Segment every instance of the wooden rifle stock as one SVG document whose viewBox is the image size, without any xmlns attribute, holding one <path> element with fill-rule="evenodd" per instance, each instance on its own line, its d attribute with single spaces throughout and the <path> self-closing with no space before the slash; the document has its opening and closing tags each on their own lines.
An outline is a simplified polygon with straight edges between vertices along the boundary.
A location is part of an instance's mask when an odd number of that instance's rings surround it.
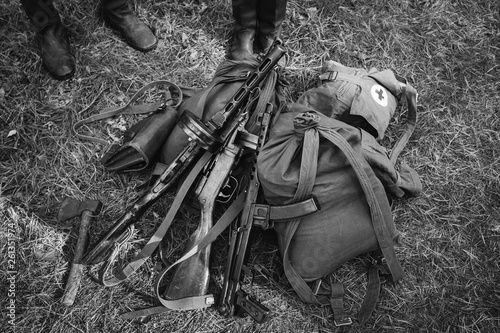
<svg viewBox="0 0 500 333">
<path fill-rule="evenodd" d="M 187 250 L 191 249 L 203 239 L 213 225 L 213 215 L 216 199 L 226 181 L 235 162 L 238 158 L 242 149 L 230 143 L 219 153 L 211 170 L 210 170 L 207 178 L 203 178 L 199 188 L 198 200 L 201 206 L 201 220 L 199 226 L 190 237 L 185 249 Z M 209 259 L 211 246 L 209 245 L 177 266 L 168 289 L 165 294 L 165 298 L 170 299 L 179 299 L 187 297 L 206 295 L 209 282 Z"/>
</svg>

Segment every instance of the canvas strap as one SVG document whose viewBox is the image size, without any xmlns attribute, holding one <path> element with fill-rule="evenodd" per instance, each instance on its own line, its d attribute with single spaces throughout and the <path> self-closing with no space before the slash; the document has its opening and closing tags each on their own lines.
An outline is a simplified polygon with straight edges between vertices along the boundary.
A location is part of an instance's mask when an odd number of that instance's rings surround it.
<svg viewBox="0 0 500 333">
<path fill-rule="evenodd" d="M 330 304 L 334 317 L 334 322 L 335 326 L 344 326 L 352 324 L 352 320 L 351 319 L 344 310 L 344 305 L 343 301 L 344 295 L 344 287 L 342 283 L 331 283 L 330 288 L 331 288 L 330 299 Z"/>
<path fill-rule="evenodd" d="M 406 97 L 408 109 L 408 113 L 406 123 L 406 128 L 404 132 L 393 147 L 390 156 L 390 160 L 394 165 L 398 157 L 401 152 L 408 142 L 416 126 L 417 118 L 417 99 L 418 95 L 416 90 L 410 84 L 406 83 L 401 83 L 402 94 Z"/>
<path fill-rule="evenodd" d="M 329 130 L 325 131 L 321 131 L 322 136 L 341 149 L 347 158 L 354 170 L 360 183 L 370 208 L 371 220 L 377 240 L 383 256 L 387 263 L 388 268 L 394 281 L 400 280 L 404 275 L 403 270 L 396 256 L 391 238 L 388 230 L 378 201 L 373 189 L 369 178 L 348 142 L 338 133 L 334 131 Z"/>
<path fill-rule="evenodd" d="M 380 292 L 381 281 L 380 278 L 380 273 L 383 272 L 381 265 L 377 264 L 372 264 L 368 270 L 368 279 L 365 296 L 364 298 L 358 314 L 358 322 L 363 325 L 370 317 L 376 305 Z"/>
</svg>

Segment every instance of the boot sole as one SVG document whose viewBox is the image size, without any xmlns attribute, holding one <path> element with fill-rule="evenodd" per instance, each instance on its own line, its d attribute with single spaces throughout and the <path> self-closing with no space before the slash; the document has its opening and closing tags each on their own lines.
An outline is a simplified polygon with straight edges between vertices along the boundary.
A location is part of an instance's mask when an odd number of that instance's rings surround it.
<svg viewBox="0 0 500 333">
<path fill-rule="evenodd" d="M 73 77 L 76 71 L 76 64 L 73 68 L 72 71 L 67 74 L 58 76 L 51 72 L 50 71 L 46 65 L 42 62 L 43 66 L 48 73 L 49 73 L 52 78 L 63 81 L 69 79 Z"/>
<path fill-rule="evenodd" d="M 63 81 L 69 79 L 73 77 L 75 73 L 75 70 L 73 70 L 73 71 L 65 75 L 61 76 L 56 76 L 51 74 L 52 77 L 58 80 L 59 80 Z"/>
<path fill-rule="evenodd" d="M 125 39 L 128 45 L 136 50 L 143 52 L 147 52 L 153 50 L 157 47 L 158 43 L 158 41 L 156 38 L 156 42 L 151 46 L 146 48 L 142 48 L 132 44 L 127 40 Z"/>
</svg>

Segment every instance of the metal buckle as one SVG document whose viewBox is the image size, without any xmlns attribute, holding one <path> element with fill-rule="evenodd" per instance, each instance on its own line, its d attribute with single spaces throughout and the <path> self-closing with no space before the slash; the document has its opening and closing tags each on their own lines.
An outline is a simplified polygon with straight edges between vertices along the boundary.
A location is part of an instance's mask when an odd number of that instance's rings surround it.
<svg viewBox="0 0 500 333">
<path fill-rule="evenodd" d="M 371 257 L 371 265 L 373 266 L 377 266 L 379 270 L 381 275 L 390 275 L 389 272 L 387 264 L 386 258 L 381 256 L 377 256 L 376 258 Z"/>
<path fill-rule="evenodd" d="M 347 326 L 352 325 L 352 319 L 349 317 L 345 317 L 339 320 L 335 320 L 334 318 L 334 325 L 337 327 Z"/>
<path fill-rule="evenodd" d="M 314 295 L 330 295 L 331 293 L 331 289 L 329 285 L 322 281 L 324 280 L 320 279 L 317 279 L 319 280 L 314 281 L 314 284 L 312 288 L 311 288 Z"/>
<path fill-rule="evenodd" d="M 269 217 L 269 205 L 259 204 L 254 204 L 252 205 L 253 213 L 253 224 L 260 227 L 265 230 L 266 229 L 268 229 L 273 226 L 272 222 L 270 222 Z"/>
<path fill-rule="evenodd" d="M 335 81 L 337 79 L 338 73 L 337 71 L 333 71 L 329 72 L 328 80 L 331 81 Z"/>
<path fill-rule="evenodd" d="M 214 305 L 215 303 L 215 299 L 214 297 L 210 295 L 211 296 L 206 297 L 205 300 L 205 304 L 209 306 Z"/>
</svg>

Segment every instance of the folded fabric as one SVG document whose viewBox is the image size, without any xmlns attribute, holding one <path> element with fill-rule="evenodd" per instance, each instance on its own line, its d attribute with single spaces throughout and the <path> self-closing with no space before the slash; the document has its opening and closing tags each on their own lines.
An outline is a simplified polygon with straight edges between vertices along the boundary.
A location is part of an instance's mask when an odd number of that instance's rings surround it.
<svg viewBox="0 0 500 333">
<path fill-rule="evenodd" d="M 158 152 L 171 132 L 176 123 L 178 111 L 171 107 L 167 107 L 161 111 L 151 115 L 135 124 L 124 133 L 122 144 L 112 144 L 100 160 L 107 170 L 124 172 L 133 171 L 139 171 L 147 168 L 158 155 Z"/>
</svg>

